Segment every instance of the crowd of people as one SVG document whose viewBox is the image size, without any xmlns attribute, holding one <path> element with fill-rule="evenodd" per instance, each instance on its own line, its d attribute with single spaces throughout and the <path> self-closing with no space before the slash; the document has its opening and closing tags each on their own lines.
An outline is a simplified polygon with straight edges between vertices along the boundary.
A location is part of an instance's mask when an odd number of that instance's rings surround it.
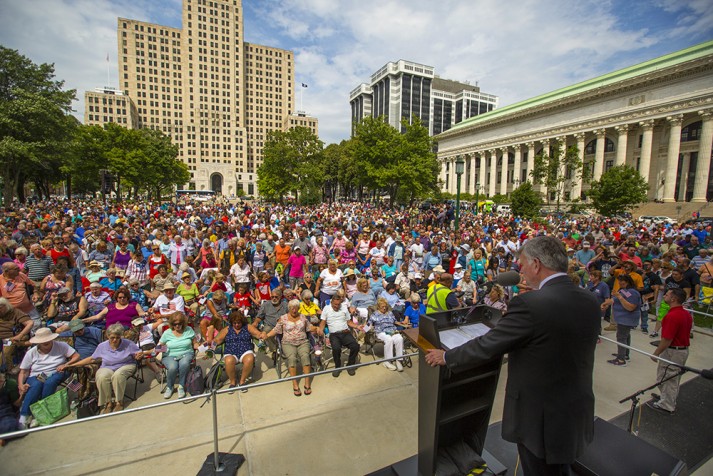
<svg viewBox="0 0 713 476">
<path fill-rule="evenodd" d="M 240 388 L 248 379 L 259 348 L 276 360 L 281 349 L 291 375 L 304 374 L 303 382 L 293 381 L 293 395 L 312 394 L 310 353 L 320 339 L 332 348 L 335 378 L 341 374 L 342 348 L 348 349 L 347 365 L 355 364 L 363 337 L 370 332 L 383 344 L 386 358 L 403 356 L 402 329 L 417 326 L 420 315 L 481 303 L 506 311 L 510 297 L 530 290 L 525 280 L 507 289 L 493 283 L 501 272 L 520 270 L 518 249 L 531 238 L 541 235 L 555 236 L 567 250 L 570 279 L 597 296 L 606 333 L 616 331 L 616 340 L 627 345 L 635 327 L 657 339 L 670 305 L 664 297 L 669 289 L 682 289 L 687 299 L 713 295 L 713 265 L 707 252 L 711 245 L 710 230 L 702 226 L 661 224 L 645 226 L 633 220 L 599 217 L 576 219 L 550 217 L 529 221 L 509 215 L 464 211 L 455 231 L 451 205 L 390 208 L 363 203 L 333 203 L 307 207 L 256 203 L 128 203 L 106 205 L 100 202 L 63 200 L 5 207 L 0 220 L 0 332 L 4 383 L 17 377 L 14 394 L 3 385 L 0 407 L 20 405 L 19 428 L 31 424 L 30 404 L 50 394 L 74 369 L 93 367 L 102 412 L 122 411 L 125 383 L 140 361 L 158 374 L 166 369 L 165 398 L 185 396 L 186 377 L 200 348 L 222 346 L 230 385 Z M 610 363 L 625 367 L 630 354 L 621 346 Z M 404 370 L 399 359 L 383 364 L 390 371 Z M 14 429 L 12 421 L 3 419 L 0 433 Z"/>
</svg>

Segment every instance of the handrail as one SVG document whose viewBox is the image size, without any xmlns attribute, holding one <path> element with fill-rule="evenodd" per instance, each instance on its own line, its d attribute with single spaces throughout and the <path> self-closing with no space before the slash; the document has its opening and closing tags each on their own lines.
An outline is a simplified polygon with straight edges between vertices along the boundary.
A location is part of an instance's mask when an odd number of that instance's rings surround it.
<svg viewBox="0 0 713 476">
<path fill-rule="evenodd" d="M 127 408 L 118 412 L 97 415 L 85 418 L 79 419 L 33 428 L 0 434 L 0 439 L 13 438 L 33 433 L 102 419 L 176 404 L 187 404 L 205 398 L 207 403 L 213 395 L 217 395 L 237 392 L 243 389 L 250 389 L 301 379 L 307 377 L 311 378 L 331 373 L 337 370 L 343 371 L 399 360 L 405 357 L 417 357 L 419 352 L 417 352 L 387 359 L 386 358 L 364 363 L 360 363 L 349 366 L 344 366 L 337 369 L 326 369 L 322 371 L 313 372 L 307 375 L 303 375 L 291 376 L 263 382 L 257 382 L 244 386 L 223 389 L 194 396 L 186 396 L 185 398 L 156 403 L 134 408 Z"/>
</svg>

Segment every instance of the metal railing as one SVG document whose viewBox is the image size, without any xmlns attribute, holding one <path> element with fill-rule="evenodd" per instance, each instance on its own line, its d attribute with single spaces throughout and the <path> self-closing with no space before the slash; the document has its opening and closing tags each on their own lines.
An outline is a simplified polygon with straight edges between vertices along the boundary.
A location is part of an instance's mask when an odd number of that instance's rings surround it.
<svg viewBox="0 0 713 476">
<path fill-rule="evenodd" d="M 346 371 L 353 370 L 363 367 L 399 360 L 405 357 L 417 357 L 419 352 L 415 352 L 396 357 L 380 359 L 364 363 L 358 363 L 353 365 L 313 372 L 306 375 L 302 374 L 261 382 L 213 391 L 194 396 L 189 396 L 179 399 L 156 403 L 133 408 L 128 408 L 118 412 L 97 415 L 64 422 L 1 434 L 0 439 L 6 439 L 15 438 L 43 431 L 71 426 L 132 413 L 179 404 L 186 404 L 205 399 L 205 403 L 211 401 L 212 405 L 213 433 L 213 443 L 214 447 L 213 462 L 216 471 L 220 471 L 221 466 L 218 445 L 217 396 L 223 394 L 231 394 L 246 389 L 252 389 L 305 378 L 312 378 L 332 373 L 336 371 Z"/>
</svg>

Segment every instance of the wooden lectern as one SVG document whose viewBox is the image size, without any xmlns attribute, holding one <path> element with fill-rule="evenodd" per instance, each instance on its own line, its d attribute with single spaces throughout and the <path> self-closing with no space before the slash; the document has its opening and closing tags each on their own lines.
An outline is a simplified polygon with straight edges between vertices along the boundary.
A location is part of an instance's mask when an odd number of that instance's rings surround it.
<svg viewBox="0 0 713 476">
<path fill-rule="evenodd" d="M 447 454 L 456 446 L 465 442 L 479 455 L 483 456 L 484 445 L 502 362 L 502 356 L 457 373 L 453 373 L 445 367 L 430 367 L 425 361 L 425 353 L 432 348 L 442 348 L 441 332 L 481 323 L 491 328 L 501 316 L 500 311 L 486 306 L 475 306 L 470 308 L 457 309 L 420 317 L 419 328 L 406 330 L 405 334 L 419 349 L 418 438 L 418 474 L 425 476 L 436 474 L 439 464 L 439 455 Z M 489 467 L 502 466 L 499 462 L 488 460 L 493 457 L 489 455 L 485 459 Z"/>
</svg>

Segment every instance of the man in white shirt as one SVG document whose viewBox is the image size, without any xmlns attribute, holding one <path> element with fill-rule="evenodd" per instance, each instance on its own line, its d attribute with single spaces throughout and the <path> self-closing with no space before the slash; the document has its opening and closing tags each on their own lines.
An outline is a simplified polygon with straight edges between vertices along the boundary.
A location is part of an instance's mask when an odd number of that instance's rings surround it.
<svg viewBox="0 0 713 476">
<path fill-rule="evenodd" d="M 320 325 L 318 331 L 319 335 L 324 335 L 325 325 L 329 330 L 329 337 L 332 348 L 334 362 L 336 370 L 332 373 L 333 377 L 338 377 L 342 371 L 338 370 L 341 366 L 341 351 L 342 347 L 347 347 L 350 351 L 347 364 L 348 366 L 355 365 L 360 347 L 352 334 L 351 329 L 355 328 L 363 331 L 363 326 L 354 323 L 351 317 L 345 298 L 345 294 L 343 290 L 339 290 L 331 297 L 331 301 L 329 305 L 325 306 L 322 312 Z M 348 374 L 352 376 L 356 374 L 354 369 L 347 369 Z"/>
<path fill-rule="evenodd" d="M 185 313 L 185 302 L 182 296 L 175 294 L 175 285 L 171 282 L 169 282 L 164 285 L 162 294 L 157 297 L 153 307 L 154 311 L 160 313 L 163 317 L 177 312 Z"/>
</svg>

